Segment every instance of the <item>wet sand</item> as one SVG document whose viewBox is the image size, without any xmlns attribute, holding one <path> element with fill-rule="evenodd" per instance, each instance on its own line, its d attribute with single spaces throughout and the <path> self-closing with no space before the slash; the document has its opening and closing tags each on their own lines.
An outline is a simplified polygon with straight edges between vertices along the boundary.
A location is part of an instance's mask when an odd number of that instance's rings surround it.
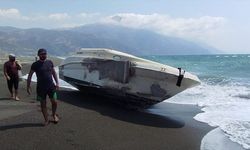
<svg viewBox="0 0 250 150">
<path fill-rule="evenodd" d="M 20 83 L 20 92 L 21 102 L 7 99 L 8 93 L 5 81 L 1 74 L 0 79 L 0 113 L 4 115 L 0 119 L 0 150 L 11 149 L 13 150 L 18 149 L 35 149 L 39 150 L 48 149 L 88 149 L 93 150 L 97 149 L 108 150 L 132 149 L 151 150 L 199 150 L 202 138 L 205 134 L 209 132 L 212 128 L 205 124 L 194 120 L 193 116 L 200 112 L 200 108 L 196 106 L 173 104 L 163 102 L 145 110 L 135 111 L 126 109 L 100 96 L 84 94 L 78 91 L 74 91 L 62 89 L 58 92 L 59 99 L 58 104 L 58 113 L 61 119 L 58 124 L 51 123 L 45 127 L 42 126 L 43 120 L 39 105 L 35 100 L 35 86 L 33 83 L 33 92 L 31 96 L 26 95 L 26 82 Z M 24 73 L 28 71 L 29 66 L 26 67 Z M 20 110 L 13 114 L 11 111 Z M 48 100 L 49 108 L 51 110 L 50 104 Z M 9 114 L 5 112 L 10 111 Z M 159 112 L 158 114 L 152 112 Z"/>
</svg>

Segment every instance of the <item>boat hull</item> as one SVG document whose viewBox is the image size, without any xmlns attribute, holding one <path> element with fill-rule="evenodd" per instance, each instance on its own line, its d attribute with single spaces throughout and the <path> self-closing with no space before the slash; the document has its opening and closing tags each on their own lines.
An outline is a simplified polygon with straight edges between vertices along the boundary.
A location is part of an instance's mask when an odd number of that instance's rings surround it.
<svg viewBox="0 0 250 150">
<path fill-rule="evenodd" d="M 104 97 L 111 101 L 127 107 L 130 108 L 136 109 L 139 108 L 147 108 L 155 104 L 159 103 L 159 101 L 157 101 L 150 99 L 134 95 L 129 94 L 117 89 L 111 89 L 98 87 L 98 86 L 88 82 L 85 82 L 67 77 L 64 77 L 64 80 L 72 85 L 78 89 L 84 94 L 97 95 Z"/>
<path fill-rule="evenodd" d="M 178 75 L 170 74 L 161 70 L 157 71 L 136 65 L 132 62 L 128 61 L 119 61 L 107 59 L 89 58 L 85 58 L 78 62 L 73 62 L 64 64 L 59 67 L 59 75 L 61 79 L 62 79 L 84 92 L 98 94 L 115 98 L 115 100 L 120 101 L 141 107 L 149 106 L 163 101 L 192 86 L 199 82 L 186 78 L 182 79 L 181 86 L 177 85 L 178 80 L 180 79 Z"/>
</svg>

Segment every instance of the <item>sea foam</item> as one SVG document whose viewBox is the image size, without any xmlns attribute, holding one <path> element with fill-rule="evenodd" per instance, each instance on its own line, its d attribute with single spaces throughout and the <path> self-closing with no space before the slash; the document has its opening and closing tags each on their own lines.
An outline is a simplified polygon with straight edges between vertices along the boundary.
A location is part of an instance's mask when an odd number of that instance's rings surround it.
<svg viewBox="0 0 250 150">
<path fill-rule="evenodd" d="M 236 142 L 242 146 L 246 149 L 250 149 L 250 107 L 249 92 L 249 88 L 245 86 L 241 85 L 237 85 L 232 83 L 231 84 L 217 85 L 202 83 L 200 86 L 187 90 L 172 98 L 168 100 L 173 103 L 189 104 L 193 104 L 198 105 L 202 108 L 203 113 L 197 114 L 194 118 L 196 120 L 207 123 L 212 126 L 220 128 L 230 140 Z"/>
</svg>

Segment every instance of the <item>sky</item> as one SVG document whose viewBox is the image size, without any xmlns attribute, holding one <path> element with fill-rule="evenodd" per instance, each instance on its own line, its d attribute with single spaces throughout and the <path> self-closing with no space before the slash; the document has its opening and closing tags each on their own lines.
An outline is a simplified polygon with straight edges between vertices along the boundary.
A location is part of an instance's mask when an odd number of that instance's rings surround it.
<svg viewBox="0 0 250 150">
<path fill-rule="evenodd" d="M 218 49 L 226 53 L 245 53 L 250 54 L 250 0 L 52 0 L 0 0 L 0 26 L 11 26 L 21 28 L 42 28 L 51 29 L 75 27 L 89 24 L 98 23 L 113 24 L 127 27 L 150 30 L 163 35 L 183 38 L 187 40 L 209 45 Z"/>
</svg>

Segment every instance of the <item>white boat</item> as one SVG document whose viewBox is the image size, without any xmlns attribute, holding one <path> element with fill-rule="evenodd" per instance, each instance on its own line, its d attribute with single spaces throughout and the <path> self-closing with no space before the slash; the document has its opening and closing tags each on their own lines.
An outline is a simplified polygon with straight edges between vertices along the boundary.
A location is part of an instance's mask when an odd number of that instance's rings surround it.
<svg viewBox="0 0 250 150">
<path fill-rule="evenodd" d="M 112 96 L 119 100 L 125 101 L 131 105 L 144 106 L 149 106 L 163 101 L 187 89 L 200 84 L 198 77 L 187 72 L 180 68 L 176 68 L 156 62 L 137 57 L 132 55 L 121 52 L 115 50 L 99 48 L 82 48 L 74 54 L 66 58 L 59 67 L 59 77 L 80 90 L 80 91 L 101 94 L 105 96 Z"/>
</svg>

